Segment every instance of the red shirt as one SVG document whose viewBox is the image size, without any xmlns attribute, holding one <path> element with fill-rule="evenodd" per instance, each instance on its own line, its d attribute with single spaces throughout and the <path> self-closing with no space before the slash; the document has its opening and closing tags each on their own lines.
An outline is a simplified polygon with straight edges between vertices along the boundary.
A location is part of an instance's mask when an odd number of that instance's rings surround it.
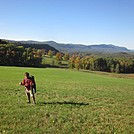
<svg viewBox="0 0 134 134">
<path fill-rule="evenodd" d="M 31 90 L 31 88 L 33 84 L 31 79 L 27 78 L 23 79 L 23 81 L 21 83 L 21 85 L 23 85 L 28 89 L 26 90 Z"/>
</svg>

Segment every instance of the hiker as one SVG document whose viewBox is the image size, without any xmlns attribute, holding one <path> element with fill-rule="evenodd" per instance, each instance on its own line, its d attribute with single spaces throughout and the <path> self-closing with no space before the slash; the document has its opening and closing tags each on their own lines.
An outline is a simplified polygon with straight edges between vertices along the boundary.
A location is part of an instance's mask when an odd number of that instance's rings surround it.
<svg viewBox="0 0 134 134">
<path fill-rule="evenodd" d="M 28 103 L 30 103 L 30 95 L 32 97 L 34 105 L 36 102 L 35 101 L 35 97 L 34 93 L 36 92 L 36 85 L 34 80 L 33 82 L 31 77 L 30 77 L 28 72 L 27 72 L 23 75 L 25 75 L 25 77 L 21 83 L 20 84 L 20 85 L 24 85 L 25 87 L 25 92 L 28 98 Z M 34 87 L 34 91 L 33 93 L 33 89 Z M 35 85 L 34 86 L 34 84 L 35 84 Z"/>
</svg>

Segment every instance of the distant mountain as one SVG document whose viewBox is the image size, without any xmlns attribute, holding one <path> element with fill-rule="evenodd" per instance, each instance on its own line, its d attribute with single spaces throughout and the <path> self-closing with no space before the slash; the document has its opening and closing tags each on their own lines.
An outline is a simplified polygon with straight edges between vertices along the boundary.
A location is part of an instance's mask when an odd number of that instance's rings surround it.
<svg viewBox="0 0 134 134">
<path fill-rule="evenodd" d="M 19 46 L 24 46 L 26 48 L 31 47 L 32 48 L 41 49 L 45 49 L 47 53 L 50 49 L 51 50 L 57 52 L 55 53 L 60 52 L 52 46 L 49 45 L 45 43 L 41 43 L 37 41 L 21 41 L 7 40 L 1 40 L 0 38 L 0 44 L 7 44 L 7 42 L 14 43 Z"/>
<path fill-rule="evenodd" d="M 36 47 L 34 46 L 38 47 L 37 46 L 41 48 L 43 48 L 46 44 L 56 49 L 61 52 L 112 52 L 110 53 L 117 52 L 129 52 L 132 50 L 128 50 L 128 49 L 124 47 L 120 47 L 115 45 L 110 44 L 106 44 L 92 45 L 75 44 L 69 44 L 59 43 L 52 41 L 47 41 L 43 42 L 28 40 L 30 41 L 18 41 L 22 44 L 29 44 L 30 47 Z"/>
<path fill-rule="evenodd" d="M 101 44 L 99 45 L 95 45 L 87 46 L 92 50 L 90 51 L 94 50 L 92 51 L 106 52 L 127 52 L 131 51 L 127 49 L 128 48 L 116 46 L 111 44 Z"/>
<path fill-rule="evenodd" d="M 46 43 L 54 47 L 60 51 L 75 52 L 130 52 L 130 50 L 126 49 L 128 48 L 116 46 L 111 44 L 107 44 L 91 45 L 75 44 L 64 44 L 58 43 L 51 41 L 47 41 Z"/>
<path fill-rule="evenodd" d="M 62 52 L 130 52 L 130 50 L 126 49 L 128 48 L 116 46 L 111 44 L 105 44 L 95 45 L 91 45 L 75 44 L 69 44 L 59 43 L 52 41 L 39 42 L 37 41 L 22 41 L 24 42 L 20 41 L 23 43 L 31 43 L 35 44 L 33 43 L 43 44 L 47 44 L 53 47 Z"/>
</svg>

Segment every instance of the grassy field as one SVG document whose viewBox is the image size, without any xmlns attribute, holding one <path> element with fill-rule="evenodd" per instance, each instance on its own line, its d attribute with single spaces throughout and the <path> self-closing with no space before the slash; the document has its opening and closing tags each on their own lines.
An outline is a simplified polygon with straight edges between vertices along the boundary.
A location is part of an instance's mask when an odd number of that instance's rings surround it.
<svg viewBox="0 0 134 134">
<path fill-rule="evenodd" d="M 11 67 L 0 67 L 0 129 L 0 133 L 15 134 L 56 134 L 130 134 L 134 133 L 134 77 L 130 78 L 125 77 L 121 78 L 104 74 L 81 72 L 63 69 L 39 68 L 33 68 Z M 24 87 L 20 87 L 18 83 L 23 79 L 23 74 L 27 71 L 32 74 L 36 77 L 37 87 L 37 92 L 36 96 L 37 100 L 37 105 L 27 103 L 27 99 L 24 92 Z"/>
<path fill-rule="evenodd" d="M 45 65 L 46 64 L 55 66 L 68 67 L 68 61 L 62 60 L 60 65 L 59 63 L 58 65 L 58 62 L 55 57 L 54 55 L 52 58 L 48 56 L 44 56 L 42 63 L 43 64 Z"/>
</svg>

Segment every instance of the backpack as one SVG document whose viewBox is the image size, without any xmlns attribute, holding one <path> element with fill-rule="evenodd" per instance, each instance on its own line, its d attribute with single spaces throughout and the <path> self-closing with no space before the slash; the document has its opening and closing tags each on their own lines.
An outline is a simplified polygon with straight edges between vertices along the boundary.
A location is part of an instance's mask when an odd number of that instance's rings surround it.
<svg viewBox="0 0 134 134">
<path fill-rule="evenodd" d="M 31 75 L 30 78 L 33 84 L 32 87 L 32 92 L 35 93 L 36 93 L 36 84 L 34 76 Z"/>
</svg>

